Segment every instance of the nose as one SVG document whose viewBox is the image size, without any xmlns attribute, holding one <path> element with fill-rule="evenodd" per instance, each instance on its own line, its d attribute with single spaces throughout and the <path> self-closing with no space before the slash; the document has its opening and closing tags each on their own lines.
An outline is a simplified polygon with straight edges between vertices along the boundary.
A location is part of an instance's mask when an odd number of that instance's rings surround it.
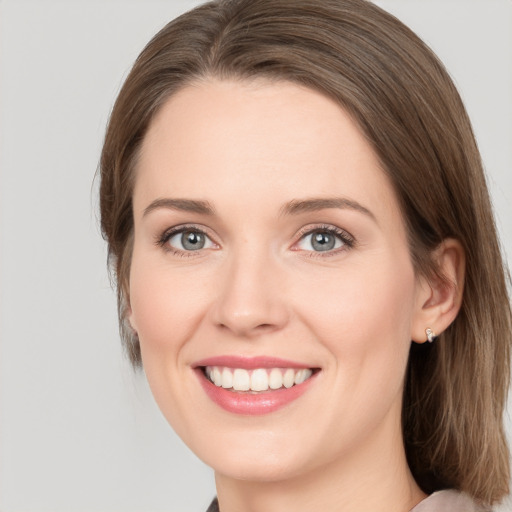
<svg viewBox="0 0 512 512">
<path fill-rule="evenodd" d="M 230 332 L 238 337 L 253 338 L 265 333 L 270 333 L 281 329 L 289 322 L 289 303 L 287 305 L 283 271 L 272 258 L 259 255 L 247 250 L 244 254 L 240 254 L 229 259 L 218 276 L 219 280 L 218 294 L 212 309 L 212 318 L 217 327 Z"/>
</svg>

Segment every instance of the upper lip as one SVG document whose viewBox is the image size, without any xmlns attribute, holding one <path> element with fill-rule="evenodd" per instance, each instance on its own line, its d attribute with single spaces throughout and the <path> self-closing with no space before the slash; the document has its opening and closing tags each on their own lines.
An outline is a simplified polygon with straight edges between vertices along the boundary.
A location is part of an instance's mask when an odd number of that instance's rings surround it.
<svg viewBox="0 0 512 512">
<path fill-rule="evenodd" d="M 220 366 L 224 367 L 246 369 L 248 370 L 262 368 L 313 368 L 311 365 L 299 362 L 276 357 L 264 356 L 255 356 L 249 357 L 229 355 L 222 355 L 208 358 L 195 362 L 192 366 L 196 368 L 210 366 Z"/>
</svg>

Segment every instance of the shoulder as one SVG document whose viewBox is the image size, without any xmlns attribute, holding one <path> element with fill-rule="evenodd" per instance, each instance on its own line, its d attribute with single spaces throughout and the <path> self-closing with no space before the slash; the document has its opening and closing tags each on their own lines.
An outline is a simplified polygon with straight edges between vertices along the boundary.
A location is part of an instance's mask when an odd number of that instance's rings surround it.
<svg viewBox="0 0 512 512">
<path fill-rule="evenodd" d="M 490 512 L 489 510 L 478 504 L 470 497 L 466 494 L 453 490 L 444 490 L 432 494 L 415 507 L 409 512 Z M 206 512 L 219 512 L 218 503 L 217 499 L 215 498 Z"/>
<path fill-rule="evenodd" d="M 219 512 L 218 502 L 217 498 L 214 498 L 214 499 L 210 505 L 206 512 Z"/>
<path fill-rule="evenodd" d="M 490 510 L 475 502 L 469 495 L 453 490 L 442 490 L 434 493 L 418 504 L 411 512 L 490 512 Z"/>
</svg>

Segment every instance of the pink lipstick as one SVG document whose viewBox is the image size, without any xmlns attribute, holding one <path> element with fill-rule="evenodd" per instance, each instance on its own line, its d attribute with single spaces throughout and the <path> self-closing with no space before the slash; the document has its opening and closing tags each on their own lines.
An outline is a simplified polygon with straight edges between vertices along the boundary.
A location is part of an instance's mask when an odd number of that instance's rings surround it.
<svg viewBox="0 0 512 512">
<path fill-rule="evenodd" d="M 261 356 L 257 357 L 219 356 L 199 361 L 193 365 L 202 387 L 210 399 L 227 411 L 238 414 L 249 415 L 256 415 L 269 413 L 280 409 L 297 399 L 310 388 L 314 381 L 319 369 L 309 367 L 303 363 L 271 357 Z"/>
</svg>

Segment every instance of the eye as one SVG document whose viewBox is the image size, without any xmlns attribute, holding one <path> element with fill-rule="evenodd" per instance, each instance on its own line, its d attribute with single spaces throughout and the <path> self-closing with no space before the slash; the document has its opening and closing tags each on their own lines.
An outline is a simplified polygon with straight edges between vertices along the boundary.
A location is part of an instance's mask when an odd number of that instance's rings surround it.
<svg viewBox="0 0 512 512">
<path fill-rule="evenodd" d="M 185 227 L 165 233 L 159 242 L 163 246 L 169 249 L 178 252 L 192 252 L 216 247 L 212 240 L 202 231 L 198 229 Z"/>
<path fill-rule="evenodd" d="M 330 226 L 310 230 L 304 234 L 302 236 L 297 244 L 297 248 L 301 250 L 313 252 L 325 252 L 334 251 L 347 247 L 349 248 L 353 246 L 354 240 L 350 235 L 341 229 Z"/>
</svg>

